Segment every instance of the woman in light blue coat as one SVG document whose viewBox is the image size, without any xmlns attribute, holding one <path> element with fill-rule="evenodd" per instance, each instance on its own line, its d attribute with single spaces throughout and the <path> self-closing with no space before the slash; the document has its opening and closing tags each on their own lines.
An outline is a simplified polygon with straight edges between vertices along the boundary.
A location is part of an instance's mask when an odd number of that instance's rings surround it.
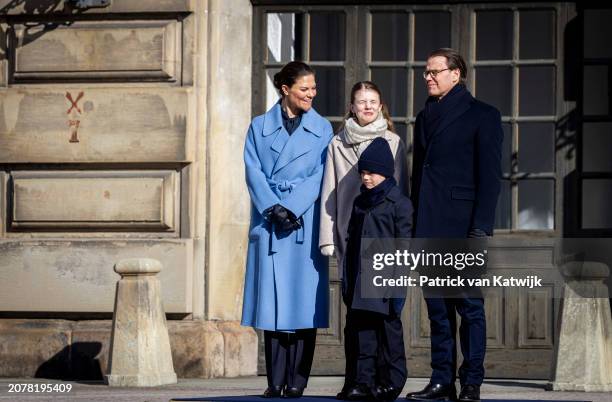
<svg viewBox="0 0 612 402">
<path fill-rule="evenodd" d="M 333 135 L 331 124 L 312 108 L 312 102 L 317 93 L 314 71 L 302 62 L 289 62 L 274 78 L 274 83 L 282 98 L 266 114 L 255 117 L 248 130 L 244 153 L 246 180 L 251 199 L 251 219 L 245 279 L 242 324 L 264 330 L 266 363 L 268 384 L 263 397 L 300 397 L 306 386 L 312 362 L 317 328 L 328 328 L 328 263 L 318 250 L 319 200 L 327 146 Z"/>
</svg>

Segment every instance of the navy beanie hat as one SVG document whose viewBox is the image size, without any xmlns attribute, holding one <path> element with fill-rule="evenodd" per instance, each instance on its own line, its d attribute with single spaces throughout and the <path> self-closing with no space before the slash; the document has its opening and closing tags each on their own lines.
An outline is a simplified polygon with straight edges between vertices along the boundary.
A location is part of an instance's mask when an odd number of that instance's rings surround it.
<svg viewBox="0 0 612 402">
<path fill-rule="evenodd" d="M 364 170 L 384 176 L 387 178 L 392 177 L 394 173 L 394 159 L 389 145 L 387 140 L 377 136 L 362 153 L 358 162 L 358 171 L 360 172 Z"/>
</svg>

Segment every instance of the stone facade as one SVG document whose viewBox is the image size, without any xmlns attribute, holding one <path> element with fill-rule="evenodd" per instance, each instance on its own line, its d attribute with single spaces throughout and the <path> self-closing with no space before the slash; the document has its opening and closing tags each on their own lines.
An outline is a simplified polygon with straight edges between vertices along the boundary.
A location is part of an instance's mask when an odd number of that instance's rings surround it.
<svg viewBox="0 0 612 402">
<path fill-rule="evenodd" d="M 108 319 L 92 321 L 96 317 L 108 318 L 112 310 L 117 277 L 112 266 L 122 258 L 145 257 L 158 259 L 165 268 L 159 275 L 164 310 L 174 319 L 167 321 L 175 370 L 179 377 L 218 377 L 256 374 L 257 340 L 254 330 L 239 325 L 250 200 L 243 179 L 242 146 L 251 115 L 251 40 L 252 6 L 248 0 L 115 0 L 107 8 L 76 9 L 72 2 L 27 1 L 18 3 L 1 0 L 2 29 L 8 39 L 0 51 L 0 312 L 7 318 L 0 319 L 0 376 L 40 376 L 100 378 L 106 373 L 111 323 Z"/>
</svg>

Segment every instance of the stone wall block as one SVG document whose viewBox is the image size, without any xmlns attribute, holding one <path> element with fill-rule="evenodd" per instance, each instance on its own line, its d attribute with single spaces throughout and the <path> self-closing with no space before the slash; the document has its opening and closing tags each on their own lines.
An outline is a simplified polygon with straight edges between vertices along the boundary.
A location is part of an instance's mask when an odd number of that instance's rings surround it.
<svg viewBox="0 0 612 402">
<path fill-rule="evenodd" d="M 57 378 L 64 378 L 70 375 L 69 369 L 71 334 L 71 323 L 60 320 L 37 320 L 7 319 L 0 321 L 0 377 L 11 377 L 15 378 L 28 377 Z"/>
<path fill-rule="evenodd" d="M 222 377 L 224 373 L 224 342 L 223 335 L 215 323 L 210 321 L 169 321 L 169 329 L 172 352 L 175 364 L 175 369 L 178 376 L 182 378 L 211 378 Z"/>
<path fill-rule="evenodd" d="M 71 356 L 71 370 L 75 379 L 84 380 L 102 380 L 108 372 L 108 360 L 110 349 L 110 343 L 112 328 L 112 322 L 109 320 L 98 320 L 94 321 L 78 321 L 74 326 L 72 333 Z"/>
<path fill-rule="evenodd" d="M 245 327 L 234 321 L 222 322 L 218 324 L 220 330 L 223 335 L 225 355 L 224 358 L 224 377 L 251 376 L 257 374 L 257 354 L 258 340 L 256 332 L 250 327 Z"/>
</svg>

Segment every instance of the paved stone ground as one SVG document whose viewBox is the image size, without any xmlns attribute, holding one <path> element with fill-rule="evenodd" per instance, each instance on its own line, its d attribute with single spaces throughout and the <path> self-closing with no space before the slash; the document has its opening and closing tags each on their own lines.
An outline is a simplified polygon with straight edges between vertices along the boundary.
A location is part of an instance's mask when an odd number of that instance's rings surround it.
<svg viewBox="0 0 612 402">
<path fill-rule="evenodd" d="M 166 402 L 176 398 L 197 398 L 206 402 L 206 397 L 223 396 L 236 396 L 253 395 L 252 401 L 263 402 L 264 399 L 257 397 L 266 386 L 266 377 L 244 377 L 242 378 L 204 380 L 200 379 L 181 379 L 178 384 L 153 388 L 110 388 L 102 383 L 88 382 L 76 382 L 40 379 L 0 379 L 0 401 L 50 401 L 109 402 Z M 485 400 L 531 400 L 612 402 L 612 393 L 553 392 L 545 390 L 546 381 L 504 380 L 487 380 L 482 388 L 482 395 Z M 312 377 L 305 395 L 330 396 L 332 399 L 342 386 L 342 377 Z M 72 384 L 72 390 L 67 393 L 9 393 L 9 384 L 25 384 L 49 384 Z M 406 392 L 420 389 L 425 385 L 427 379 L 409 379 L 402 393 L 403 397 Z M 322 402 L 326 399 L 318 399 Z"/>
</svg>

